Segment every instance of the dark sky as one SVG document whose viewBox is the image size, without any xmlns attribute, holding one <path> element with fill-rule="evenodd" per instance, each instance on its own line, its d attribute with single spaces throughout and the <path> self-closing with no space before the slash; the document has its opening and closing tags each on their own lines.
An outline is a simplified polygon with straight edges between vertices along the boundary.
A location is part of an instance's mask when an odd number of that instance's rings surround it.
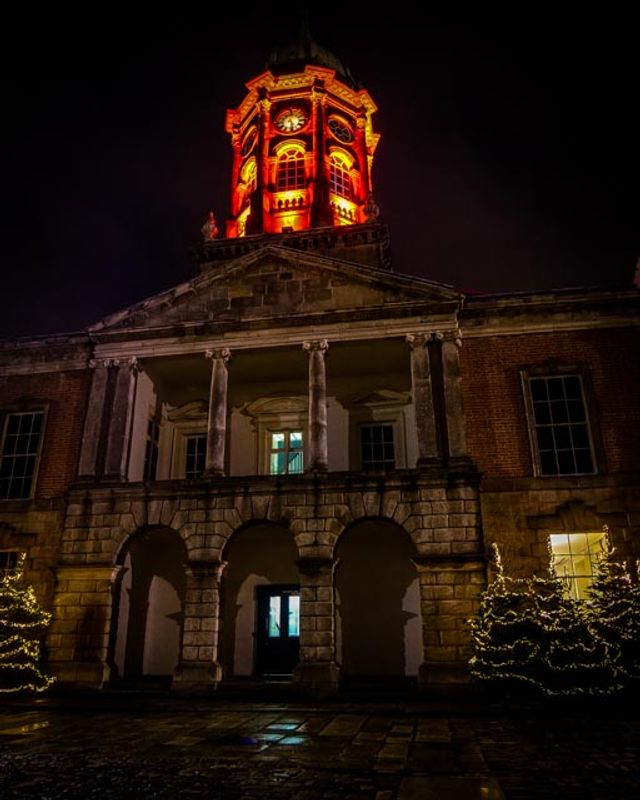
<svg viewBox="0 0 640 800">
<path fill-rule="evenodd" d="M 382 136 L 374 168 L 374 187 L 383 218 L 390 226 L 395 269 L 477 291 L 513 291 L 564 286 L 629 285 L 640 253 L 637 46 L 632 18 L 578 14 L 562 17 L 538 4 L 493 16 L 483 8 L 471 16 L 427 13 L 427 23 L 417 23 L 406 3 L 380 17 L 357 3 L 353 12 L 344 5 L 328 11 L 311 10 L 313 38 L 342 57 L 380 106 L 374 120 Z M 224 130 L 225 108 L 237 105 L 245 94 L 244 82 L 260 72 L 272 45 L 294 37 L 298 28 L 296 4 L 238 5 L 237 9 L 181 16 L 156 14 L 136 23 L 105 7 L 99 23 L 93 6 L 85 16 L 37 15 L 4 26 L 2 56 L 2 290 L 0 298 L 0 336 L 11 336 L 77 330 L 103 316 L 192 276 L 190 251 L 210 207 L 223 222 L 228 209 L 230 145 Z"/>
</svg>

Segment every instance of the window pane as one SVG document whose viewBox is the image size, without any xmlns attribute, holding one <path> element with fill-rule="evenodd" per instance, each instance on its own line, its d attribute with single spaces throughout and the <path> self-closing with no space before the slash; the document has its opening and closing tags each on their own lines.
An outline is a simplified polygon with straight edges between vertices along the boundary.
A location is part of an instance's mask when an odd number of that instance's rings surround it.
<svg viewBox="0 0 640 800">
<path fill-rule="evenodd" d="M 278 453 L 272 453 L 270 457 L 270 474 L 285 474 L 286 470 L 286 452 L 280 452 Z"/>
<path fill-rule="evenodd" d="M 298 431 L 295 431 L 290 433 L 290 447 L 293 449 L 298 449 L 302 448 L 303 442 L 302 432 Z"/>
<path fill-rule="evenodd" d="M 273 596 L 269 598 L 268 634 L 269 638 L 277 638 L 281 636 L 280 624 L 281 604 L 281 600 L 280 596 Z"/>
<path fill-rule="evenodd" d="M 285 433 L 272 433 L 272 440 L 271 449 L 283 449 L 285 446 Z"/>
<path fill-rule="evenodd" d="M 206 434 L 187 437 L 185 477 L 192 479 L 200 477 L 204 474 L 206 463 Z"/>
<path fill-rule="evenodd" d="M 303 472 L 303 453 L 299 452 L 289 453 L 288 472 L 292 474 L 299 474 Z"/>
<path fill-rule="evenodd" d="M 6 421 L 4 441 L 2 443 L 2 456 L 0 470 L 0 475 L 3 479 L 0 485 L 0 497 L 7 499 L 17 499 L 29 497 L 32 492 L 37 456 L 41 438 L 44 413 L 40 411 L 9 414 Z"/>
<path fill-rule="evenodd" d="M 541 475 L 590 474 L 594 472 L 594 463 L 582 390 L 582 381 L 579 375 L 571 375 L 529 379 L 539 459 L 539 467 Z M 544 400 L 544 395 L 548 393 L 549 401 Z"/>
<path fill-rule="evenodd" d="M 288 599 L 289 604 L 288 611 L 288 637 L 295 637 L 299 636 L 300 599 L 298 595 L 290 595 Z"/>
</svg>

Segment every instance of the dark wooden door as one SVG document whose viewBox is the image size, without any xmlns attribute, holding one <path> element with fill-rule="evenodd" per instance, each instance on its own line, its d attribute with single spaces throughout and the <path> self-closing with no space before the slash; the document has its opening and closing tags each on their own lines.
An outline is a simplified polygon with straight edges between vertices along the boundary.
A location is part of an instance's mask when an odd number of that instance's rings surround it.
<svg viewBox="0 0 640 800">
<path fill-rule="evenodd" d="M 289 585 L 285 586 L 280 585 L 257 587 L 258 615 L 257 646 L 256 668 L 259 675 L 291 675 L 299 659 L 300 592 L 298 586 Z"/>
</svg>

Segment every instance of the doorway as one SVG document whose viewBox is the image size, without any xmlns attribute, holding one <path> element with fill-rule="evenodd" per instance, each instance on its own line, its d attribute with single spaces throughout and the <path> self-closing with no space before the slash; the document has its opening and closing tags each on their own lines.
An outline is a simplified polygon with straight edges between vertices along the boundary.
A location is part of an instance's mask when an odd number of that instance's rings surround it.
<svg viewBox="0 0 640 800">
<path fill-rule="evenodd" d="M 286 585 L 288 586 L 265 586 L 257 587 L 257 603 L 258 613 L 256 667 L 257 673 L 262 676 L 291 675 L 299 659 L 300 599 L 299 586 Z"/>
</svg>

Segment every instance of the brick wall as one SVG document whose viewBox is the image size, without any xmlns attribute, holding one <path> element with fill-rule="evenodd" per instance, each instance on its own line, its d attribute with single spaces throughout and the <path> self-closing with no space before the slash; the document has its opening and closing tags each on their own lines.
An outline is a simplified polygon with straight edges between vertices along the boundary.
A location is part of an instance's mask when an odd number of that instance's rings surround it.
<svg viewBox="0 0 640 800">
<path fill-rule="evenodd" d="M 639 468 L 636 455 L 640 449 L 640 329 L 608 329 L 489 337 L 466 339 L 460 355 L 469 452 L 484 474 L 491 477 L 527 477 L 533 473 L 519 369 L 542 364 L 549 359 L 555 359 L 559 365 L 583 365 L 589 369 L 594 393 L 595 424 L 599 431 L 605 456 L 604 470 L 611 473 L 627 472 Z"/>
<path fill-rule="evenodd" d="M 76 474 L 85 411 L 91 375 L 89 371 L 72 371 L 4 377 L 0 378 L 0 412 L 23 401 L 36 404 L 41 403 L 49 407 L 35 496 L 37 498 L 50 498 L 63 493 Z"/>
</svg>

